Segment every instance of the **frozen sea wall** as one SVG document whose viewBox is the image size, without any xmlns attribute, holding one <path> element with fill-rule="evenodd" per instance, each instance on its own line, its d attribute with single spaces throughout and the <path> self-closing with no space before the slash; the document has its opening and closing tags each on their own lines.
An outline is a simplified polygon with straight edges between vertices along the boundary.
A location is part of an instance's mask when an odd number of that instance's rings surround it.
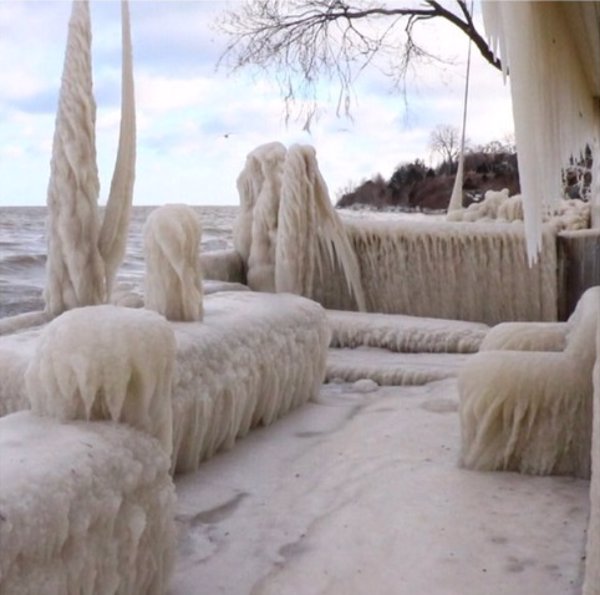
<svg viewBox="0 0 600 595">
<path fill-rule="evenodd" d="M 171 389 L 173 436 L 173 467 L 178 471 L 191 471 L 218 450 L 231 447 L 237 438 L 244 436 L 252 426 L 271 423 L 291 409 L 315 397 L 324 378 L 330 331 L 323 308 L 315 302 L 293 295 L 234 291 L 215 293 L 204 297 L 204 322 L 184 323 L 169 323 L 175 334 L 176 347 L 175 364 Z M 0 416 L 30 408 L 25 381 L 26 372 L 34 357 L 45 327 L 40 327 L 0 337 Z"/>
<path fill-rule="evenodd" d="M 75 422 L 61 423 L 54 419 L 38 417 L 28 411 L 0 418 L 0 511 L 0 593 L 62 595 L 66 593 L 95 593 L 130 595 L 161 595 L 166 592 L 175 550 L 174 510 L 175 500 L 174 487 L 169 472 L 169 459 L 157 441 L 146 434 L 123 425 L 106 422 Z"/>
<path fill-rule="evenodd" d="M 179 472 L 195 470 L 201 461 L 211 456 L 220 449 L 229 448 L 252 427 L 261 424 L 266 425 L 317 395 L 324 376 L 330 333 L 324 310 L 316 303 L 297 296 L 286 294 L 267 295 L 253 292 L 228 292 L 205 296 L 205 316 L 202 324 L 173 323 L 177 344 L 176 369 L 173 390 L 173 467 Z"/>
<path fill-rule="evenodd" d="M 358 258 L 368 311 L 481 322 L 492 325 L 502 321 L 552 321 L 557 319 L 557 276 L 556 235 L 550 227 L 544 228 L 543 249 L 538 263 L 530 268 L 527 261 L 523 224 L 480 224 L 368 221 L 346 221 L 346 227 Z M 333 275 L 325 276 L 323 300 L 325 307 L 347 309 L 348 299 L 343 290 L 343 282 Z"/>
</svg>

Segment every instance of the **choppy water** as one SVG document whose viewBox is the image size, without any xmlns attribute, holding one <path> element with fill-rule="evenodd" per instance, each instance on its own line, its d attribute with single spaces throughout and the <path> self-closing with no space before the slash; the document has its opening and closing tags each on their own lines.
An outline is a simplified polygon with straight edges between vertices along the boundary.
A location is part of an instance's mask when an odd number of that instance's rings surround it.
<svg viewBox="0 0 600 595">
<path fill-rule="evenodd" d="M 46 207 L 0 207 L 0 317 L 43 308 L 42 292 L 45 283 L 46 239 L 45 227 Z M 232 228 L 239 207 L 231 206 L 195 206 L 202 220 L 203 227 L 202 242 L 202 251 L 224 249 L 232 247 Z M 127 282 L 138 288 L 141 287 L 144 265 L 142 242 L 142 227 L 148 215 L 155 207 L 134 207 L 129 230 L 128 243 L 125 258 L 118 273 L 117 282 Z"/>
</svg>

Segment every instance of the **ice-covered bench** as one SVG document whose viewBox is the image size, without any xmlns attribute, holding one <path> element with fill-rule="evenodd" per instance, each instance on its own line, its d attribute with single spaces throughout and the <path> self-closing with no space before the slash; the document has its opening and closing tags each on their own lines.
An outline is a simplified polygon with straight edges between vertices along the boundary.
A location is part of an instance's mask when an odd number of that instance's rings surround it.
<svg viewBox="0 0 600 595">
<path fill-rule="evenodd" d="M 592 370 L 597 359 L 596 338 L 600 315 L 600 285 L 585 292 L 568 322 L 561 326 L 501 325 L 484 340 L 485 350 L 472 357 L 459 374 L 460 410 L 462 444 L 461 463 L 467 467 L 482 470 L 514 470 L 537 474 L 569 474 L 589 478 L 593 404 Z"/>
</svg>

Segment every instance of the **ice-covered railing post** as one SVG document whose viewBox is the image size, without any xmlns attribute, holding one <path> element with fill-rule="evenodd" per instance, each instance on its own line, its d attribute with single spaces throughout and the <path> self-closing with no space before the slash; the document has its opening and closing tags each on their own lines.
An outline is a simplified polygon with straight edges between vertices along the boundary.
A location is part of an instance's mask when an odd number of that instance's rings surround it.
<svg viewBox="0 0 600 595">
<path fill-rule="evenodd" d="M 92 90 L 91 31 L 89 4 L 87 0 L 73 2 L 55 127 L 47 201 L 48 209 L 48 253 L 45 295 L 47 309 L 53 316 L 76 306 L 99 304 L 106 300 L 106 290 L 104 278 L 104 264 L 98 248 L 98 216 L 97 203 L 99 192 L 99 182 L 96 162 L 95 129 L 96 106 Z"/>
<path fill-rule="evenodd" d="M 197 321 L 203 318 L 203 299 L 202 276 L 200 261 L 201 222 L 197 214 L 191 207 L 184 205 L 168 205 L 157 209 L 149 215 L 143 229 L 146 264 L 145 285 L 145 304 L 148 309 L 155 310 L 170 320 L 179 321 Z"/>
<path fill-rule="evenodd" d="M 123 47 L 122 114 L 118 152 L 105 219 L 100 231 L 98 207 L 99 185 L 95 139 L 96 104 L 93 93 L 91 53 L 91 26 L 88 0 L 74 0 L 70 20 L 53 144 L 47 202 L 48 208 L 48 255 L 45 293 L 46 309 L 53 317 L 70 308 L 103 303 L 108 300 L 115 272 L 123 257 L 132 198 L 135 160 L 135 118 L 129 14 L 127 0 L 122 0 L 122 33 Z"/>
</svg>

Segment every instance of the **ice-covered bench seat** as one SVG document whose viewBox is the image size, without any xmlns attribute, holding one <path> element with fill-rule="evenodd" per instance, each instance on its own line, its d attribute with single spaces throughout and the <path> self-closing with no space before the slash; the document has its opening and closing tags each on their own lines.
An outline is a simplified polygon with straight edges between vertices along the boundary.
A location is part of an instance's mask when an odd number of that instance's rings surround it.
<svg viewBox="0 0 600 595">
<path fill-rule="evenodd" d="M 323 308 L 310 300 L 287 294 L 267 294 L 251 292 L 230 292 L 204 296 L 204 321 L 198 324 L 172 323 L 177 343 L 176 367 L 172 393 L 173 405 L 173 460 L 176 471 L 189 471 L 221 448 L 230 448 L 237 437 L 244 436 L 250 428 L 259 424 L 269 424 L 282 415 L 317 395 L 324 376 L 330 334 Z"/>
<path fill-rule="evenodd" d="M 0 593 L 15 595 L 64 595 L 68 593 L 86 593 L 132 595 L 161 595 L 165 593 L 174 554 L 174 488 L 169 472 L 169 459 L 157 440 L 125 425 L 109 422 L 62 422 L 23 411 L 0 418 Z"/>
<path fill-rule="evenodd" d="M 459 374 L 460 410 L 462 445 L 461 460 L 466 467 L 482 470 L 513 470 L 537 474 L 570 474 L 581 477 L 589 477 L 592 424 L 593 385 L 592 374 L 597 357 L 596 336 L 600 320 L 600 285 L 589 289 L 584 293 L 569 321 L 560 328 L 553 326 L 547 327 L 540 343 L 535 348 L 545 347 L 544 351 L 531 351 L 531 327 L 527 325 L 502 325 L 494 335 L 486 338 L 487 347 L 495 350 L 485 350 L 473 356 Z M 559 348 L 564 340 L 564 349 Z"/>
</svg>

